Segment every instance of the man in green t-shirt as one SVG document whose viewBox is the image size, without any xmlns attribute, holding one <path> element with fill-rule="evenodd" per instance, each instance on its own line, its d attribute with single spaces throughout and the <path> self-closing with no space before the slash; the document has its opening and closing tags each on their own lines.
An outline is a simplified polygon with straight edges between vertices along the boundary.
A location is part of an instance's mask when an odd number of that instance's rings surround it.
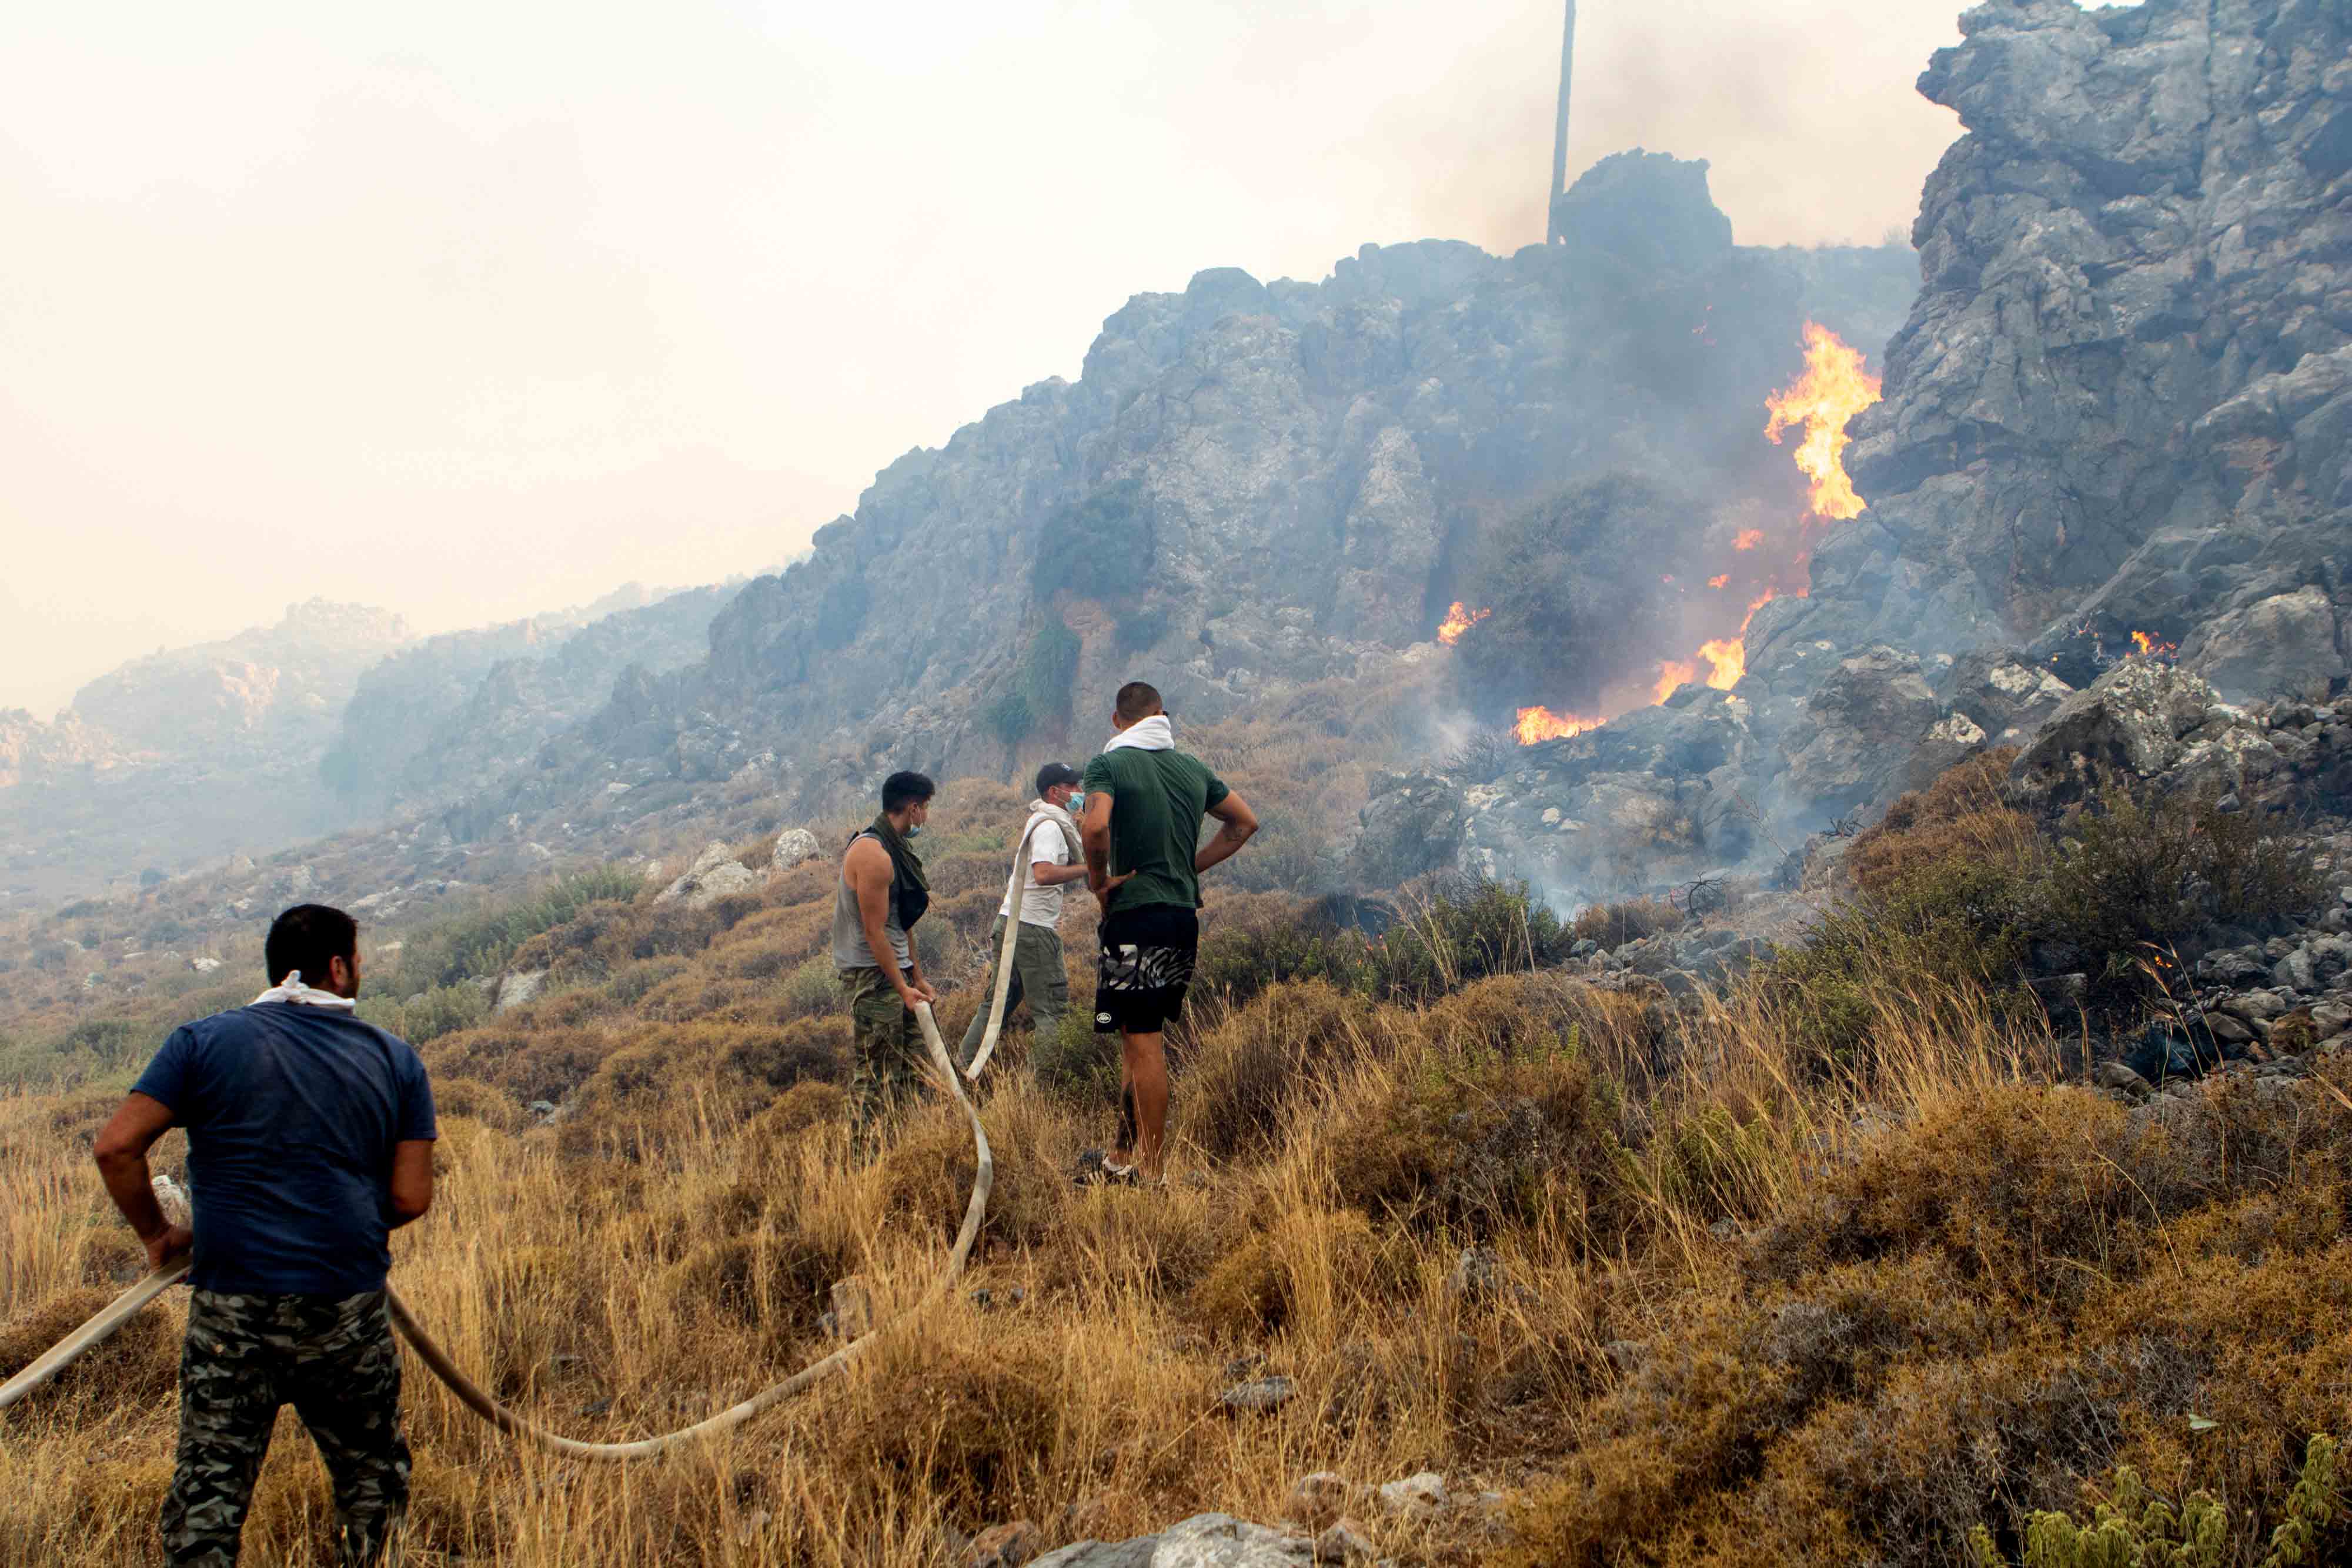
<svg viewBox="0 0 2352 1568">
<path fill-rule="evenodd" d="M 1179 1014 L 1194 969 L 1199 939 L 1200 873 L 1237 852 L 1259 825 L 1248 806 L 1198 759 L 1174 748 L 1172 727 L 1154 686 L 1131 681 L 1117 693 L 1111 742 L 1084 770 L 1082 833 L 1088 884 L 1102 904 L 1096 1009 L 1097 1033 L 1118 1033 L 1122 1045 L 1122 1114 L 1118 1142 L 1093 1176 L 1122 1184 L 1160 1180 L 1169 1091 L 1162 1036 L 1165 1024 Z M 1217 818 L 1220 831 L 1205 844 L 1199 840 L 1202 816 Z"/>
</svg>

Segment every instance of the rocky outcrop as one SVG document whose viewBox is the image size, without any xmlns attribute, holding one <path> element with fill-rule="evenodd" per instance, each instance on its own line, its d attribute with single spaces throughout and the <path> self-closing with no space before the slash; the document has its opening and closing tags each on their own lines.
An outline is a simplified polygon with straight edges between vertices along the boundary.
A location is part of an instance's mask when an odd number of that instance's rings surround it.
<svg viewBox="0 0 2352 1568">
<path fill-rule="evenodd" d="M 2347 674 L 2345 549 L 2352 502 L 2352 14 L 2326 0 L 2153 0 L 2133 8 L 2084 9 L 2067 0 L 1998 0 L 1963 16 L 1964 42 L 1937 54 L 1919 89 L 1958 112 L 1968 131 L 1928 181 L 1916 229 L 1924 284 L 1910 319 L 1889 346 L 1885 401 L 1858 420 L 1847 465 L 1871 509 L 1826 542 L 1814 559 L 1812 599 L 1768 607 L 1751 641 L 1750 668 L 1769 667 L 1790 641 L 1890 642 L 1931 657 L 2020 643 L 2074 685 L 2096 672 L 2083 660 L 2143 632 L 2235 697 L 2323 696 Z"/>
<path fill-rule="evenodd" d="M 1139 295 L 1107 319 L 1076 382 L 1041 382 L 933 449 L 912 451 L 879 474 L 855 513 L 818 531 L 808 560 L 747 587 L 712 624 L 708 663 L 673 677 L 628 682 L 594 718 L 549 749 L 547 767 L 473 804 L 461 830 L 562 804 L 613 781 L 725 779 L 748 768 L 804 805 L 826 805 L 890 767 L 994 774 L 1095 734 L 1117 683 L 1147 671 L 1184 716 L 1212 720 L 1282 686 L 1335 676 L 1378 680 L 1438 626 L 1466 545 L 1489 520 L 1578 481 L 1625 470 L 1670 476 L 1706 501 L 1795 486 L 1787 458 L 1757 437 L 1763 396 L 1797 367 L 1799 326 L 1811 314 L 1843 324 L 1843 290 L 1868 294 L 1867 316 L 1886 324 L 1885 295 L 1907 290 L 1910 256 L 1898 247 L 1852 251 L 1833 267 L 1811 255 L 1738 248 L 1706 193 L 1704 165 L 1633 153 L 1601 164 L 1564 199 L 1571 241 L 1499 257 L 1448 241 L 1362 249 L 1318 285 L 1204 271 L 1181 293 Z M 1678 525 L 1706 526 L 1701 504 L 1675 512 Z"/>
<path fill-rule="evenodd" d="M 1846 465 L 1869 508 L 1829 532 L 1811 559 L 1811 597 L 1781 596 L 1753 616 L 1740 683 L 1745 769 L 1708 780 L 1707 797 L 1740 791 L 1777 846 L 1879 805 L 1983 747 L 2040 742 L 2020 768 L 2053 799 L 2076 797 L 2103 766 L 2259 790 L 2272 742 L 2215 699 L 2325 703 L 2352 674 L 2352 13 L 2323 0 L 2149 0 L 2136 7 L 2087 10 L 2067 0 L 1996 0 L 1966 15 L 1961 45 L 1937 54 L 1919 88 L 1958 113 L 1967 130 L 1927 183 L 1916 226 L 1923 289 L 1887 350 L 1884 401 L 1855 420 Z M 1560 869 L 1538 815 L 1585 820 L 1584 782 L 1546 761 L 1475 815 L 1464 843 L 1545 880 Z M 1738 831 L 1699 834 L 1705 854 L 1655 857 L 1653 887 L 1738 848 Z M 1398 815 L 1401 804 L 1376 798 L 1365 831 Z M 1446 804 L 1424 789 L 1413 810 L 1441 816 Z"/>
<path fill-rule="evenodd" d="M 105 732 L 129 749 L 173 758 L 219 758 L 293 748 L 316 755 L 322 746 L 319 737 L 334 720 L 366 669 L 410 640 L 406 623 L 397 615 L 376 609 L 315 599 L 289 607 L 281 622 L 213 643 L 164 652 L 133 661 L 86 685 L 77 694 L 71 709 L 82 722 Z"/>
</svg>

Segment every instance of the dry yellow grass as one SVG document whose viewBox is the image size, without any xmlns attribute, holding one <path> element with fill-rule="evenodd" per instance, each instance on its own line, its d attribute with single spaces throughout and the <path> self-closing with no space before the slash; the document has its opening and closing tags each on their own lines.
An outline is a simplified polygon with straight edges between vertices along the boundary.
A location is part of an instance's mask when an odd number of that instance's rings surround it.
<svg viewBox="0 0 2352 1568">
<path fill-rule="evenodd" d="M 564 1462 L 499 1439 L 410 1362 L 414 1563 L 508 1564 L 946 1563 L 951 1534 L 1027 1518 L 1049 1544 L 1143 1533 L 1211 1508 L 1272 1523 L 1294 1479 L 1324 1469 L 1370 1486 L 1426 1469 L 1512 1498 L 1508 1540 L 1475 1510 L 1415 1525 L 1362 1511 L 1380 1550 L 1402 1561 L 1690 1564 L 1957 1561 L 1979 1520 L 2011 1560 L 2032 1509 L 2086 1507 L 2126 1463 L 2172 1500 L 2206 1487 L 2230 1506 L 2231 1561 L 2254 1561 L 2310 1433 L 2339 1426 L 2352 1361 L 2352 1073 L 2332 1060 L 2300 1083 L 2231 1082 L 2137 1115 L 2083 1090 L 2052 1087 L 2058 1043 L 1962 981 L 1911 984 L 1895 958 L 1866 947 L 1839 980 L 1840 1023 L 1869 1049 L 1825 1054 L 1806 1031 L 1822 988 L 1781 978 L 1687 1010 L 1645 982 L 1609 990 L 1552 970 L 1479 979 L 1439 954 L 1428 1006 L 1376 1005 L 1377 988 L 1257 977 L 1203 1005 L 1179 1052 L 1173 1187 L 1163 1193 L 1077 1191 L 1065 1173 L 1111 1126 L 1108 1106 L 1020 1082 L 1017 1036 L 985 1104 L 998 1188 L 967 1285 L 844 1379 L 706 1448 L 635 1469 Z M 839 1124 L 844 1037 L 814 953 L 831 876 L 814 866 L 705 913 L 611 899 L 530 938 L 514 961 L 549 971 L 541 999 L 426 1042 L 446 1115 L 436 1209 L 394 1241 L 396 1284 L 460 1362 L 498 1395 L 577 1437 L 641 1437 L 693 1421 L 821 1355 L 826 1289 L 855 1272 L 889 1310 L 918 1299 L 942 1259 L 971 1175 L 968 1136 L 950 1107 L 918 1107 L 871 1162 L 854 1159 Z M 0 1418 L 0 1563 L 104 1568 L 157 1561 L 152 1517 L 170 1471 L 176 1303 L 66 1381 Z M 0 1373 L 93 1308 L 137 1258 L 87 1164 L 113 1090 L 0 1096 Z M 968 1017 L 1013 793 L 976 788 L 934 819 L 951 1036 Z M 325 1477 L 289 1415 L 256 1500 L 248 1561 L 307 1561 L 328 1527 Z M 1266 892 L 1212 910 L 1209 939 L 1242 966 L 1304 907 Z M 1215 1405 L 1238 1364 L 1296 1378 L 1297 1396 L 1271 1416 L 1232 1417 Z M 1483 1249 L 1480 1289 L 1453 1288 L 1464 1248 Z M 540 1127 L 523 1107 L 543 1092 L 573 1111 Z"/>
</svg>

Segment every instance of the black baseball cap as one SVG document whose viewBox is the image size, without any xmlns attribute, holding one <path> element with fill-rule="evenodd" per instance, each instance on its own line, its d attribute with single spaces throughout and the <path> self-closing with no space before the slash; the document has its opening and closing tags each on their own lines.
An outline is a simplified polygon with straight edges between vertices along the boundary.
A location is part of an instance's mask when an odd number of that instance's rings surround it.
<svg viewBox="0 0 2352 1568">
<path fill-rule="evenodd" d="M 1041 799 L 1049 789 L 1059 785 L 1076 785 L 1081 782 L 1081 774 L 1064 763 L 1055 762 L 1042 766 L 1035 777 L 1035 789 Z"/>
</svg>

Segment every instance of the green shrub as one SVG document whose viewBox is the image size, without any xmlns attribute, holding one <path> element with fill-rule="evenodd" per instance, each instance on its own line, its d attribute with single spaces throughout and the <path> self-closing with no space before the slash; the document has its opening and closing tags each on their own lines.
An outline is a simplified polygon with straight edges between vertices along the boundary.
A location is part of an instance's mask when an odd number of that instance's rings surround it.
<svg viewBox="0 0 2352 1568">
<path fill-rule="evenodd" d="M 357 1009 L 358 1016 L 416 1045 L 479 1024 L 489 1015 L 491 999 L 483 988 L 470 981 L 461 981 L 400 998 L 362 995 Z"/>
<path fill-rule="evenodd" d="M 1592 940 L 1607 950 L 1684 925 L 1687 918 L 1685 912 L 1662 899 L 1639 898 L 1611 904 L 1593 904 L 1577 913 L 1568 933 L 1571 940 Z"/>
<path fill-rule="evenodd" d="M 1099 1103 L 1116 1094 L 1119 1080 L 1118 1047 L 1115 1038 L 1095 1034 L 1091 1011 L 1074 1000 L 1051 1035 L 1038 1034 L 1030 1044 L 1029 1068 L 1037 1083 L 1046 1091 L 1081 1103 Z"/>
<path fill-rule="evenodd" d="M 642 877 L 624 868 L 605 865 L 563 877 L 536 896 L 513 904 L 485 910 L 429 929 L 407 944 L 400 971 L 400 982 L 416 990 L 449 986 L 462 980 L 496 975 L 521 945 L 575 918 L 595 903 L 635 899 L 643 885 Z"/>
<path fill-rule="evenodd" d="M 1032 591 L 1039 601 L 1048 601 L 1061 592 L 1121 605 L 1134 601 L 1150 582 L 1155 553 L 1155 532 L 1151 500 L 1139 481 L 1128 478 L 1098 490 L 1078 502 L 1055 509 L 1042 527 L 1032 568 Z"/>
<path fill-rule="evenodd" d="M 1563 933 L 1558 915 L 1532 894 L 1526 883 L 1459 876 L 1442 881 L 1372 947 L 1373 990 L 1382 1001 L 1426 1002 L 1488 976 L 1531 968 L 1557 960 Z"/>
</svg>

